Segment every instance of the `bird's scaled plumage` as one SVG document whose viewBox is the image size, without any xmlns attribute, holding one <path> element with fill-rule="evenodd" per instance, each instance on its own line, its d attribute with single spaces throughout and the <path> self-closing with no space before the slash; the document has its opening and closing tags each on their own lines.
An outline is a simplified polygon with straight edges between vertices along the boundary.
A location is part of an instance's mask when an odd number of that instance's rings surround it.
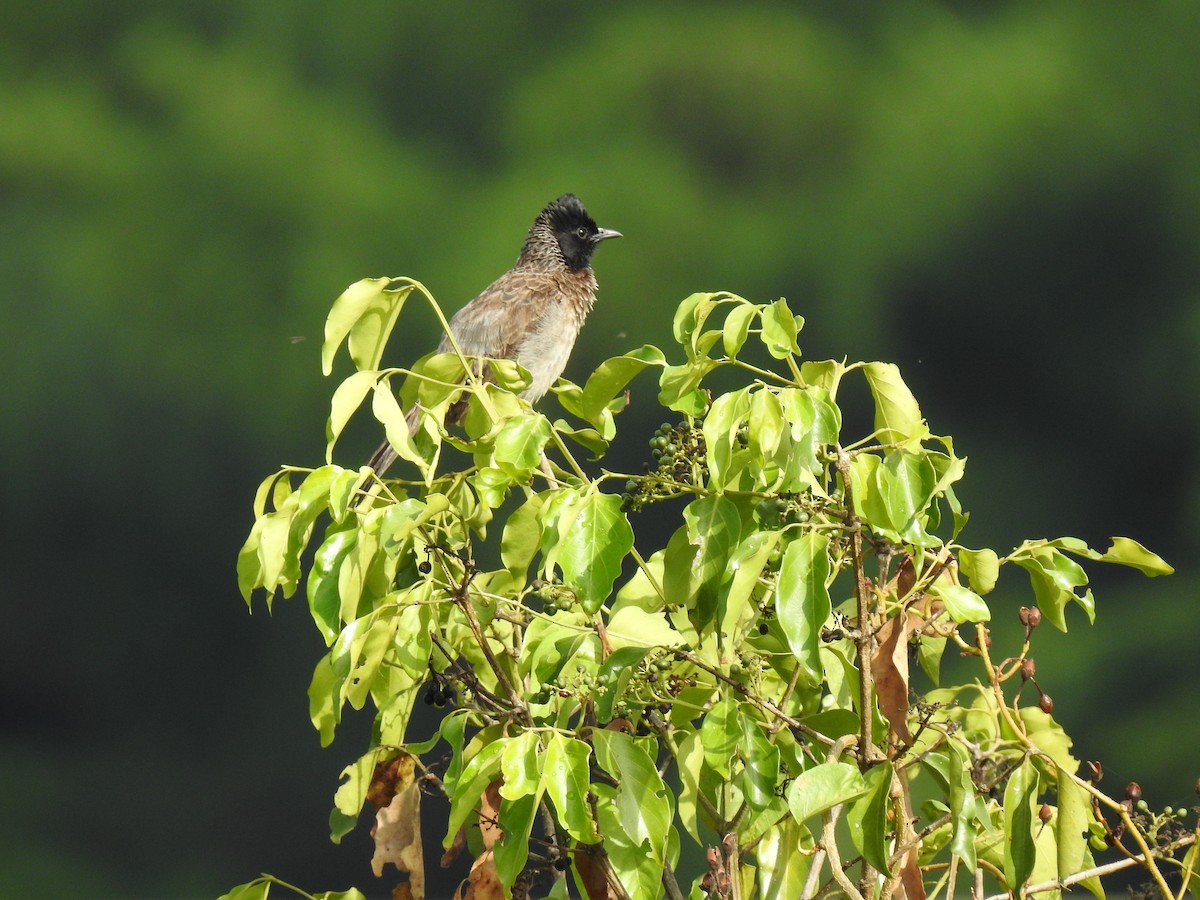
<svg viewBox="0 0 1200 900">
<path fill-rule="evenodd" d="M 521 395 L 531 403 L 541 398 L 562 373 L 581 328 L 595 300 L 596 282 L 589 262 L 600 241 L 621 236 L 619 232 L 598 227 L 575 194 L 565 194 L 546 206 L 538 215 L 528 233 L 516 264 L 455 314 L 448 324 L 461 352 L 467 356 L 516 360 L 530 372 L 531 382 Z M 384 443 L 367 463 L 380 476 L 398 458 L 391 445 Z M 421 412 L 415 405 L 406 415 L 410 432 L 415 429 Z M 450 409 L 447 425 L 461 417 L 465 407 Z M 452 352 L 449 337 L 444 335 L 437 352 Z"/>
</svg>

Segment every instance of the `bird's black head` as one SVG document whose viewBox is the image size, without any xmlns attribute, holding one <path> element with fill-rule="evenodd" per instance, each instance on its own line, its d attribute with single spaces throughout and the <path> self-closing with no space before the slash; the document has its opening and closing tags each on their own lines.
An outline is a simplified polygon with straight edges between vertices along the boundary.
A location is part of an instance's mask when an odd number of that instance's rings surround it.
<svg viewBox="0 0 1200 900">
<path fill-rule="evenodd" d="M 565 194 L 546 206 L 535 223 L 535 229 L 540 225 L 549 229 L 557 243 L 563 259 L 567 266 L 574 270 L 586 269 L 599 242 L 612 237 L 621 237 L 620 233 L 610 229 L 599 228 L 576 196 L 572 194 Z"/>
</svg>

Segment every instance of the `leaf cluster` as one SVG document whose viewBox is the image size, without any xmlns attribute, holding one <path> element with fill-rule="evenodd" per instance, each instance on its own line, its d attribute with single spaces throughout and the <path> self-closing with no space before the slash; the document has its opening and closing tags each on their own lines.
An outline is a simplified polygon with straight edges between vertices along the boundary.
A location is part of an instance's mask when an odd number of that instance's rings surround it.
<svg viewBox="0 0 1200 900">
<path fill-rule="evenodd" d="M 328 648 L 309 684 L 310 715 L 324 745 L 331 742 L 347 707 L 375 709 L 371 747 L 345 770 L 330 822 L 335 842 L 350 830 L 368 801 L 382 812 L 416 783 L 449 799 L 443 845 L 453 855 L 466 843 L 476 857 L 472 885 L 495 884 L 506 896 L 542 883 L 545 896 L 565 896 L 568 871 L 583 896 L 749 897 L 955 895 L 955 879 L 1008 892 L 1060 889 L 1074 879 L 1102 897 L 1092 853 L 1130 842 L 1156 880 L 1187 841 L 1147 842 L 1129 804 L 1109 798 L 1084 776 L 1037 680 L 1029 647 L 1041 618 L 1064 632 L 1072 605 L 1094 619 L 1095 603 L 1082 562 L 1111 562 L 1156 575 L 1172 570 L 1154 554 L 1126 537 L 1100 553 L 1075 538 L 1027 541 L 1006 554 L 958 542 L 969 517 L 954 492 L 966 469 L 950 438 L 933 434 L 896 366 L 880 362 L 802 361 L 798 338 L 804 323 L 783 300 L 759 305 L 727 293 L 696 293 L 680 303 L 673 320 L 676 358 L 651 345 L 605 360 L 581 385 L 563 381 L 553 389 L 564 415 L 553 420 L 518 397 L 529 376 L 516 362 L 467 358 L 457 348 L 401 368 L 379 368 L 384 345 L 408 299 L 433 297 L 411 279 L 373 279 L 350 286 L 330 311 L 322 357 L 328 374 L 344 341 L 356 369 L 332 394 L 326 464 L 313 470 L 286 467 L 263 481 L 237 571 L 243 594 L 292 595 L 304 582 L 310 613 Z M 658 402 L 673 417 L 652 437 L 644 471 L 629 474 L 596 467 L 615 436 L 629 383 L 649 370 L 658 378 Z M 333 462 L 335 444 L 353 414 L 366 405 L 412 471 L 386 480 Z M 1030 594 L 1024 644 L 995 659 L 987 627 L 1002 574 L 1027 573 L 1011 590 Z M 875 415 L 869 434 L 846 435 L 838 397 L 861 384 L 871 396 Z M 683 504 L 677 529 L 634 538 L 639 510 L 667 499 Z M 950 648 L 979 662 L 975 682 L 939 688 L 940 661 Z M 447 709 L 435 734 L 419 741 L 409 732 L 417 699 Z M 681 870 L 683 840 L 705 848 L 704 867 Z M 417 775 L 402 788 L 389 774 L 397 759 L 412 760 Z M 720 369 L 740 385 L 715 396 L 706 383 Z M 461 432 L 443 426 L 451 408 L 466 409 Z M 420 423 L 409 433 L 404 412 L 416 407 Z"/>
</svg>

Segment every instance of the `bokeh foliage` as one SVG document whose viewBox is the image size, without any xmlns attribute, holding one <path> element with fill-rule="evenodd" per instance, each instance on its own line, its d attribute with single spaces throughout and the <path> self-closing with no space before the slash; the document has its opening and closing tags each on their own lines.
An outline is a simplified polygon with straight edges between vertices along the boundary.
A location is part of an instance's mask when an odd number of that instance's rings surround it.
<svg viewBox="0 0 1200 900">
<path fill-rule="evenodd" d="M 1095 630 L 1043 650 L 1038 665 L 1056 672 L 1058 711 L 1085 752 L 1152 790 L 1190 762 L 1200 726 L 1188 715 L 1197 671 L 1185 638 L 1197 629 L 1195 548 L 1200 252 L 1200 107 L 1195 103 L 1200 10 L 1183 0 L 1138 4 L 916 3 L 884 9 L 857 3 L 502 5 L 362 4 L 332 12 L 324 3 L 63 3 L 9 5 L 0 15 L 0 284 L 3 484 L 5 603 L 13 639 L 0 660 L 8 722 L 0 763 L 5 806 L 21 811 L 4 827 L 0 891 L 55 897 L 84 882 L 93 896 L 210 895 L 238 867 L 261 866 L 323 884 L 336 861 L 319 830 L 282 836 L 262 822 L 264 809 L 287 823 L 325 815 L 319 801 L 304 807 L 292 784 L 337 777 L 332 762 L 278 750 L 308 741 L 303 701 L 282 702 L 307 666 L 305 622 L 245 622 L 225 562 L 242 537 L 243 497 L 266 465 L 321 454 L 325 390 L 312 367 L 327 299 L 364 274 L 416 272 L 448 305 L 471 296 L 512 261 L 531 217 L 547 199 L 570 189 L 629 240 L 597 263 L 602 292 L 568 376 L 630 344 L 663 343 L 680 287 L 736 288 L 758 301 L 784 295 L 810 319 L 810 354 L 894 359 L 973 464 L 972 505 L 993 511 L 981 544 L 1077 530 L 1096 543 L 1119 527 L 1181 565 L 1171 585 L 1117 579 Z M 433 318 L 395 364 L 407 364 L 434 344 Z M 354 433 L 365 454 L 379 435 Z"/>
</svg>

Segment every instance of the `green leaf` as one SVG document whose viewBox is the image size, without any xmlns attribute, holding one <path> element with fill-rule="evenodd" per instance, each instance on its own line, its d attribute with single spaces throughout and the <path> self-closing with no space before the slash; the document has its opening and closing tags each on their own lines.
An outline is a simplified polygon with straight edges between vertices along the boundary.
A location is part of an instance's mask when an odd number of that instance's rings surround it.
<svg viewBox="0 0 1200 900">
<path fill-rule="evenodd" d="M 1073 601 L 1079 604 L 1089 616 L 1089 621 L 1094 621 L 1094 606 L 1089 593 L 1081 596 L 1075 590 L 1087 584 L 1088 579 L 1082 567 L 1052 546 L 1021 547 L 1009 557 L 1029 573 L 1037 604 L 1049 622 L 1061 631 L 1066 632 L 1065 609 L 1067 603 Z"/>
<path fill-rule="evenodd" d="M 218 900 L 266 900 L 272 883 L 265 878 L 259 878 L 234 888 L 219 897 Z"/>
<path fill-rule="evenodd" d="M 665 366 L 665 356 L 660 349 L 652 345 L 644 345 L 639 348 L 622 355 L 605 360 L 589 377 L 583 389 L 580 405 L 580 415 L 602 431 L 601 424 L 607 404 L 622 391 L 629 382 L 648 366 Z"/>
<path fill-rule="evenodd" d="M 757 720 L 749 704 L 741 704 L 739 715 L 741 729 L 741 740 L 740 749 L 743 766 L 742 779 L 743 793 L 748 804 L 756 811 L 764 809 L 777 800 L 775 792 L 780 779 L 780 750 L 774 740 L 765 733 L 762 723 Z"/>
<path fill-rule="evenodd" d="M 528 860 L 529 840 L 536 816 L 542 792 L 538 791 L 513 800 L 502 799 L 499 817 L 503 825 L 504 838 L 496 843 L 493 848 L 497 873 L 502 885 L 512 885 L 525 867 Z"/>
<path fill-rule="evenodd" d="M 1010 889 L 1019 894 L 1033 870 L 1036 857 L 1036 850 L 1034 838 L 1034 805 L 1037 789 L 1037 772 L 1031 760 L 1027 758 L 1010 774 L 1004 793 L 1004 831 L 1006 838 L 1004 852 L 1004 872 Z"/>
<path fill-rule="evenodd" d="M 731 358 L 735 358 L 747 339 L 750 322 L 759 311 L 761 307 L 744 301 L 730 309 L 723 324 L 722 333 L 723 347 L 726 355 Z"/>
<path fill-rule="evenodd" d="M 739 707 L 736 701 L 726 699 L 718 702 L 705 714 L 700 731 L 705 761 L 709 768 L 727 780 L 731 774 L 730 763 L 737 753 L 738 743 L 742 736 Z"/>
<path fill-rule="evenodd" d="M 703 412 L 704 404 L 703 395 L 698 392 L 697 388 L 706 375 L 721 365 L 719 361 L 703 358 L 694 362 L 676 366 L 666 366 L 660 376 L 659 402 L 671 410 L 697 416 Z"/>
<path fill-rule="evenodd" d="M 826 762 L 800 773 L 792 780 L 787 792 L 787 802 L 796 821 L 801 822 L 866 793 L 870 789 L 856 766 L 841 762 Z"/>
<path fill-rule="evenodd" d="M 533 413 L 512 418 L 502 426 L 494 441 L 494 453 L 497 464 L 501 469 L 517 477 L 527 477 L 540 463 L 543 451 L 552 434 L 552 428 L 547 418 L 539 413 Z"/>
<path fill-rule="evenodd" d="M 524 576 L 539 547 L 541 531 L 538 515 L 542 506 L 542 494 L 531 494 L 524 503 L 511 513 L 505 525 L 501 540 L 501 559 L 510 572 Z"/>
<path fill-rule="evenodd" d="M 397 755 L 389 748 L 378 747 L 371 750 L 343 769 L 339 777 L 342 781 L 334 795 L 334 809 L 354 825 L 367 799 L 368 792 L 375 768 L 379 762 Z M 341 838 L 346 832 L 333 837 L 334 843 L 339 843 Z"/>
<path fill-rule="evenodd" d="M 717 609 L 718 591 L 726 571 L 729 557 L 740 538 L 741 520 L 735 505 L 721 494 L 695 500 L 684 509 L 685 527 L 678 530 L 668 543 L 664 557 L 663 589 L 670 602 L 682 605 L 689 609 L 697 628 L 702 629 L 712 623 Z"/>
<path fill-rule="evenodd" d="M 642 648 L 678 646 L 686 642 L 682 635 L 672 627 L 668 620 L 660 613 L 650 613 L 635 605 L 626 605 L 616 611 L 612 616 L 606 629 L 610 645 L 615 649 L 632 646 Z"/>
<path fill-rule="evenodd" d="M 599 838 L 586 800 L 589 789 L 589 760 L 591 749 L 586 743 L 565 737 L 560 732 L 554 732 L 549 739 L 543 770 L 545 786 L 558 814 L 559 820 L 573 838 L 581 843 L 593 843 Z"/>
<path fill-rule="evenodd" d="M 784 429 L 784 421 L 779 399 L 771 390 L 764 388 L 752 393 L 748 417 L 747 437 L 749 452 L 761 461 L 765 461 L 771 458 L 778 448 Z"/>
<path fill-rule="evenodd" d="M 821 645 L 820 630 L 831 613 L 831 600 L 826 583 L 829 576 L 828 537 L 816 532 L 808 532 L 789 544 L 782 557 L 777 586 L 776 609 L 778 619 L 793 654 L 813 680 L 820 680 L 822 668 L 819 653 Z"/>
<path fill-rule="evenodd" d="M 372 415 L 384 426 L 385 436 L 400 458 L 414 463 L 424 472 L 429 468 L 429 460 L 420 454 L 414 445 L 405 414 L 392 391 L 390 379 L 384 378 L 374 384 L 372 403 Z"/>
<path fill-rule="evenodd" d="M 379 376 L 379 372 L 369 371 L 359 371 L 346 378 L 335 391 L 332 398 L 330 414 L 326 427 L 327 446 L 326 451 L 326 462 L 332 462 L 333 448 L 349 420 L 361 405 L 368 392 L 371 390 Z"/>
<path fill-rule="evenodd" d="M 484 791 L 498 776 L 503 755 L 511 738 L 498 737 L 488 743 L 484 744 L 467 763 L 453 786 L 447 785 L 447 789 L 452 791 L 447 833 L 443 841 L 443 848 L 450 848 L 459 830 L 478 806 Z"/>
<path fill-rule="evenodd" d="M 810 831 L 793 818 L 786 817 L 783 821 L 765 832 L 755 852 L 755 858 L 759 866 L 760 896 L 763 900 L 792 900 L 803 895 L 803 887 L 812 863 L 812 856 L 796 850 L 811 850 L 814 844 Z"/>
<path fill-rule="evenodd" d="M 1090 798 L 1086 791 L 1072 780 L 1068 772 L 1060 768 L 1057 774 L 1058 813 L 1055 825 L 1057 842 L 1057 876 L 1062 879 L 1084 870 L 1088 850 L 1087 839 L 1091 818 Z"/>
<path fill-rule="evenodd" d="M 803 318 L 792 314 L 785 300 L 781 299 L 763 308 L 761 315 L 761 338 L 769 353 L 776 359 L 783 359 L 790 355 L 799 356 L 800 352 L 797 342 L 797 335 L 803 324 Z"/>
<path fill-rule="evenodd" d="M 975 841 L 978 832 L 975 826 L 975 813 L 977 796 L 971 776 L 971 764 L 964 747 L 957 741 L 949 741 L 946 753 L 948 760 L 948 770 L 946 778 L 948 785 L 948 800 L 952 818 L 952 834 L 949 850 L 962 861 L 968 871 L 974 871 L 976 867 Z M 937 758 L 937 754 L 931 754 L 931 761 Z"/>
<path fill-rule="evenodd" d="M 1053 717 L 1034 706 L 1023 706 L 1018 712 L 1026 734 L 1031 742 L 1040 750 L 1052 758 L 1058 768 L 1073 772 L 1077 770 L 1080 763 L 1070 752 L 1073 743 L 1071 738 Z"/>
<path fill-rule="evenodd" d="M 750 392 L 748 387 L 718 396 L 706 415 L 702 426 L 705 442 L 710 484 L 717 489 L 732 486 L 746 466 L 747 455 L 737 438 L 737 433 L 748 418 L 750 403 Z"/>
<path fill-rule="evenodd" d="M 894 363 L 870 362 L 861 366 L 875 401 L 875 427 L 880 443 L 897 443 L 918 442 L 929 434 L 915 398 L 901 377 L 899 369 Z"/>
<path fill-rule="evenodd" d="M 618 496 L 593 492 L 586 494 L 571 511 L 572 521 L 560 544 L 557 559 L 565 580 L 577 590 L 581 604 L 589 614 L 595 614 L 608 597 L 621 570 L 622 562 L 633 548 L 633 533 Z"/>
<path fill-rule="evenodd" d="M 687 297 L 679 304 L 673 319 L 673 334 L 676 341 L 690 351 L 693 344 L 693 335 L 702 325 L 715 304 L 714 299 L 720 294 L 709 292 L 697 292 Z"/>
<path fill-rule="evenodd" d="M 943 601 L 947 612 L 953 621 L 960 624 L 968 622 L 981 622 L 990 621 L 990 610 L 986 603 L 978 594 L 962 586 L 936 581 L 929 587 L 929 592 Z"/>
<path fill-rule="evenodd" d="M 669 792 L 657 770 L 645 742 L 619 731 L 600 729 L 593 732 L 598 764 L 618 781 L 616 801 L 619 820 L 623 830 L 635 846 L 648 844 L 651 855 L 661 865 L 666 861 L 666 839 L 670 829 L 672 812 L 668 796 Z"/>
<path fill-rule="evenodd" d="M 886 452 L 882 461 L 872 472 L 873 483 L 864 505 L 864 511 L 870 524 L 890 529 L 903 541 L 921 546 L 936 542 L 925 533 L 918 518 L 924 511 L 930 501 L 936 475 L 931 464 L 924 455 L 900 450 Z M 872 512 L 881 508 L 883 516 L 880 522 Z"/>
<path fill-rule="evenodd" d="M 966 575 L 973 590 L 980 595 L 986 595 L 993 590 L 998 579 L 999 564 L 997 554 L 991 549 L 972 550 L 967 548 L 958 548 L 956 554 L 960 570 Z"/>
<path fill-rule="evenodd" d="M 388 289 L 391 278 L 362 279 L 349 286 L 334 303 L 325 324 L 322 352 L 322 370 L 326 376 L 330 375 L 336 350 L 348 334 L 350 355 L 359 369 L 376 369 L 388 336 L 405 301 L 413 288 L 412 284 L 393 290 Z"/>
<path fill-rule="evenodd" d="M 538 792 L 541 785 L 541 774 L 539 768 L 542 752 L 538 733 L 534 731 L 525 731 L 507 743 L 501 759 L 501 773 L 503 777 L 503 783 L 499 790 L 502 797 L 512 801 Z"/>
<path fill-rule="evenodd" d="M 724 612 L 721 625 L 722 632 L 727 635 L 735 642 L 740 642 L 759 615 L 757 605 L 751 602 L 755 592 L 759 587 L 759 579 L 768 560 L 783 535 L 778 531 L 762 531 L 754 530 L 744 539 L 731 555 L 729 563 L 731 574 L 724 600 Z"/>
<path fill-rule="evenodd" d="M 892 777 L 892 767 L 885 763 L 869 769 L 864 777 L 867 787 L 867 793 L 849 803 L 846 816 L 852 842 L 857 850 L 872 866 L 881 871 L 888 870 L 887 827 L 887 813 Z"/>
<path fill-rule="evenodd" d="M 254 590 L 264 585 L 260 554 L 263 519 L 261 515 L 256 518 L 249 534 L 238 554 L 236 566 L 236 570 L 239 589 L 245 602 L 250 606 Z M 270 608 L 270 595 L 268 595 L 268 608 Z"/>
<path fill-rule="evenodd" d="M 1160 557 L 1147 549 L 1135 540 L 1124 537 L 1113 537 L 1111 546 L 1099 559 L 1103 561 L 1125 565 L 1136 569 L 1150 577 L 1173 574 L 1175 570 Z"/>
</svg>

